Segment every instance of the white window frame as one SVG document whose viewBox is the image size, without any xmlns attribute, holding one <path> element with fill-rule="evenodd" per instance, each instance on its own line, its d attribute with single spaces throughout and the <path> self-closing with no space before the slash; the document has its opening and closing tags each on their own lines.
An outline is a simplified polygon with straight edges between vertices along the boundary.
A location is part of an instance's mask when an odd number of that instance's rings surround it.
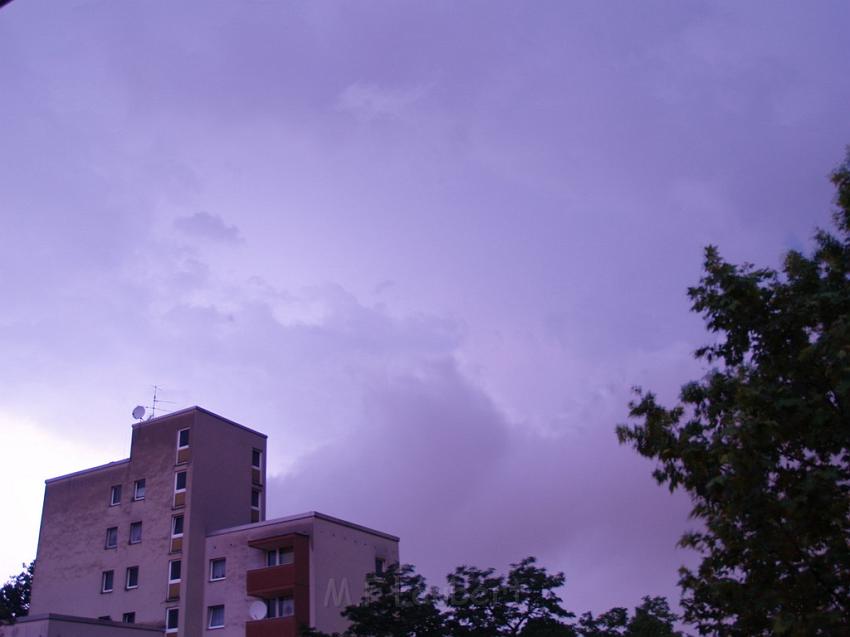
<svg viewBox="0 0 850 637">
<path fill-rule="evenodd" d="M 134 501 L 140 501 L 145 499 L 146 487 L 146 482 L 145 478 L 141 478 L 141 479 L 134 481 Z M 139 488 L 141 483 L 141 489 Z"/>
<path fill-rule="evenodd" d="M 121 503 L 122 489 L 122 485 L 118 484 L 119 485 L 112 485 L 110 488 L 110 506 L 116 506 Z"/>
<path fill-rule="evenodd" d="M 257 511 L 260 517 L 262 517 L 262 491 L 259 489 L 252 489 L 251 502 L 251 511 Z M 255 506 L 253 502 L 255 492 L 257 495 L 257 505 Z"/>
<path fill-rule="evenodd" d="M 175 472 L 174 489 L 174 494 L 180 493 L 184 493 L 187 489 L 187 487 L 179 488 L 177 487 L 178 477 L 181 474 L 185 474 L 186 478 L 185 479 L 185 484 L 188 485 L 188 473 L 185 469 L 181 471 Z"/>
<path fill-rule="evenodd" d="M 290 617 L 295 615 L 295 604 L 293 596 L 281 596 L 267 600 L 267 616 L 269 619 Z M 292 613 L 283 614 L 284 600 L 288 600 L 290 603 L 287 608 L 291 608 Z"/>
<path fill-rule="evenodd" d="M 207 629 L 215 629 L 224 628 L 225 624 L 225 606 L 222 604 L 208 607 L 208 622 Z M 221 608 L 221 623 L 217 624 L 213 624 L 214 611 Z"/>
<path fill-rule="evenodd" d="M 130 524 L 129 544 L 137 544 L 142 542 L 142 521 L 135 521 Z M 138 539 L 134 540 L 133 535 L 134 527 L 139 529 Z"/>
<path fill-rule="evenodd" d="M 102 572 L 101 586 L 101 593 L 112 593 L 114 589 L 114 570 L 108 570 Z M 107 582 L 108 576 L 112 581 L 107 589 Z"/>
<path fill-rule="evenodd" d="M 139 566 L 131 566 L 126 568 L 125 583 L 125 590 L 131 590 L 135 589 L 139 587 Z M 136 583 L 133 585 L 130 584 L 130 576 L 132 569 L 135 569 L 136 579 Z"/>
<path fill-rule="evenodd" d="M 182 580 L 182 559 L 177 559 L 175 560 L 169 560 L 168 567 L 168 583 L 171 584 L 180 583 Z M 176 579 L 172 579 L 172 563 L 180 563 L 180 577 Z"/>
<path fill-rule="evenodd" d="M 292 547 L 282 547 L 267 551 L 266 558 L 266 563 L 267 567 L 282 566 L 294 564 L 295 559 L 294 548 Z M 291 560 L 284 562 L 281 561 L 281 553 L 286 553 L 291 555 Z M 274 556 L 273 560 L 270 558 Z"/>
<path fill-rule="evenodd" d="M 184 533 L 183 532 L 177 533 L 175 532 L 176 520 L 177 518 L 181 518 L 183 520 L 182 524 L 184 525 L 184 531 L 185 529 L 185 519 L 184 515 L 172 515 L 171 536 L 173 538 L 182 538 Z"/>
<path fill-rule="evenodd" d="M 165 633 L 174 633 L 178 631 L 179 627 L 179 607 L 170 607 L 166 609 L 166 619 L 165 626 L 166 624 Z M 173 610 L 175 614 L 175 627 L 169 627 L 170 620 L 170 616 Z"/>
<path fill-rule="evenodd" d="M 108 527 L 106 531 L 105 549 L 116 549 L 118 544 L 118 527 L 116 526 L 114 527 Z M 114 529 L 114 543 L 110 544 L 110 531 Z"/>
<path fill-rule="evenodd" d="M 184 445 L 180 445 L 180 439 L 182 432 L 187 431 L 191 432 L 191 428 L 183 428 L 177 431 L 177 441 L 176 445 L 178 450 L 186 449 L 190 447 L 191 441 L 191 434 L 189 434 L 189 441 Z"/>
<path fill-rule="evenodd" d="M 209 582 L 220 581 L 226 579 L 226 558 L 215 558 L 210 560 Z M 224 563 L 224 572 L 225 574 L 219 577 L 214 577 L 214 565 L 219 562 Z"/>
</svg>

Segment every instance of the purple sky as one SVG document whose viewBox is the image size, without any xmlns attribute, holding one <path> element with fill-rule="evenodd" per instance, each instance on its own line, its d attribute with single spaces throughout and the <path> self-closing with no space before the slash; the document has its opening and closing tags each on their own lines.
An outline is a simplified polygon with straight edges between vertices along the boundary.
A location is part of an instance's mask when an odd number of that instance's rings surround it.
<svg viewBox="0 0 850 637">
<path fill-rule="evenodd" d="M 850 141 L 850 4 L 650 2 L 276 2 L 17 0 L 0 11 L 0 354 L 0 463 L 16 483 L 0 495 L 0 510 L 15 513 L 0 542 L 0 577 L 34 556 L 44 477 L 127 456 L 131 407 L 149 403 L 152 383 L 178 408 L 196 403 L 270 434 L 271 516 L 315 509 L 401 535 L 403 555 L 439 585 L 445 572 L 463 562 L 501 567 L 530 554 L 567 575 L 566 604 L 577 611 L 635 604 L 645 593 L 677 597 L 676 570 L 689 556 L 673 546 L 687 522 L 687 501 L 654 485 L 649 464 L 616 443 L 612 428 L 625 418 L 630 385 L 644 385 L 670 401 L 682 383 L 702 373 L 689 353 L 706 339 L 700 319 L 689 313 L 685 289 L 699 278 L 702 246 L 715 242 L 730 259 L 774 265 L 789 247 L 806 248 L 816 225 L 828 226 L 832 192 L 826 178 Z"/>
</svg>

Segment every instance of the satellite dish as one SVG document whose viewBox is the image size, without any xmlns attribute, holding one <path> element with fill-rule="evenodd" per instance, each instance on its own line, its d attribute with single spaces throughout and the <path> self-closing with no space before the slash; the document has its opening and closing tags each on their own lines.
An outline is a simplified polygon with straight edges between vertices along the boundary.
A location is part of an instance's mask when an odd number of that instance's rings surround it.
<svg viewBox="0 0 850 637">
<path fill-rule="evenodd" d="M 145 409 L 142 405 L 138 405 L 133 409 L 132 414 L 133 418 L 140 420 L 144 417 L 145 413 Z"/>
<path fill-rule="evenodd" d="M 255 601 L 250 604 L 249 609 L 249 614 L 252 619 L 256 620 L 265 619 L 267 612 L 267 608 L 265 603 L 261 601 Z"/>
</svg>

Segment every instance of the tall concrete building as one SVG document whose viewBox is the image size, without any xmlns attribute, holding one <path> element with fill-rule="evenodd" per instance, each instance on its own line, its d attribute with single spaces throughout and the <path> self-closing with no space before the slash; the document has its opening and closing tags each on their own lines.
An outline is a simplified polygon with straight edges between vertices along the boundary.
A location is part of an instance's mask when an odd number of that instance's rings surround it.
<svg viewBox="0 0 850 637">
<path fill-rule="evenodd" d="M 218 637 L 293 637 L 301 624 L 331 632 L 344 630 L 346 623 L 339 612 L 363 595 L 366 575 L 398 561 L 398 537 L 314 512 L 266 521 L 266 436 L 197 406 L 133 425 L 130 458 L 47 480 L 29 618 L 20 623 L 12 635 L 48 634 L 36 627 L 64 622 L 64 635 L 150 634 L 151 630 L 179 637 L 198 637 L 212 632 Z"/>
</svg>

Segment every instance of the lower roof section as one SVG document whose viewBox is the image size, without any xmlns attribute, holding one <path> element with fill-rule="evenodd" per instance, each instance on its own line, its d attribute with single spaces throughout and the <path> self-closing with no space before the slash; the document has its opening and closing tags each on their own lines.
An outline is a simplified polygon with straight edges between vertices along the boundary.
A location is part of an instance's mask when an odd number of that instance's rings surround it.
<svg viewBox="0 0 850 637">
<path fill-rule="evenodd" d="M 163 628 L 138 624 L 131 624 L 91 618 L 49 613 L 23 617 L 17 619 L 15 624 L 9 625 L 0 625 L 0 637 L 51 637 L 55 636 L 68 637 L 150 637 L 163 634 Z"/>
<path fill-rule="evenodd" d="M 208 533 L 207 537 L 257 529 L 267 526 L 271 526 L 311 519 L 320 519 L 335 524 L 367 533 L 389 540 L 398 542 L 400 537 L 383 532 L 340 519 L 329 515 L 314 511 L 311 511 L 295 515 L 277 518 L 249 524 L 215 530 Z"/>
</svg>

